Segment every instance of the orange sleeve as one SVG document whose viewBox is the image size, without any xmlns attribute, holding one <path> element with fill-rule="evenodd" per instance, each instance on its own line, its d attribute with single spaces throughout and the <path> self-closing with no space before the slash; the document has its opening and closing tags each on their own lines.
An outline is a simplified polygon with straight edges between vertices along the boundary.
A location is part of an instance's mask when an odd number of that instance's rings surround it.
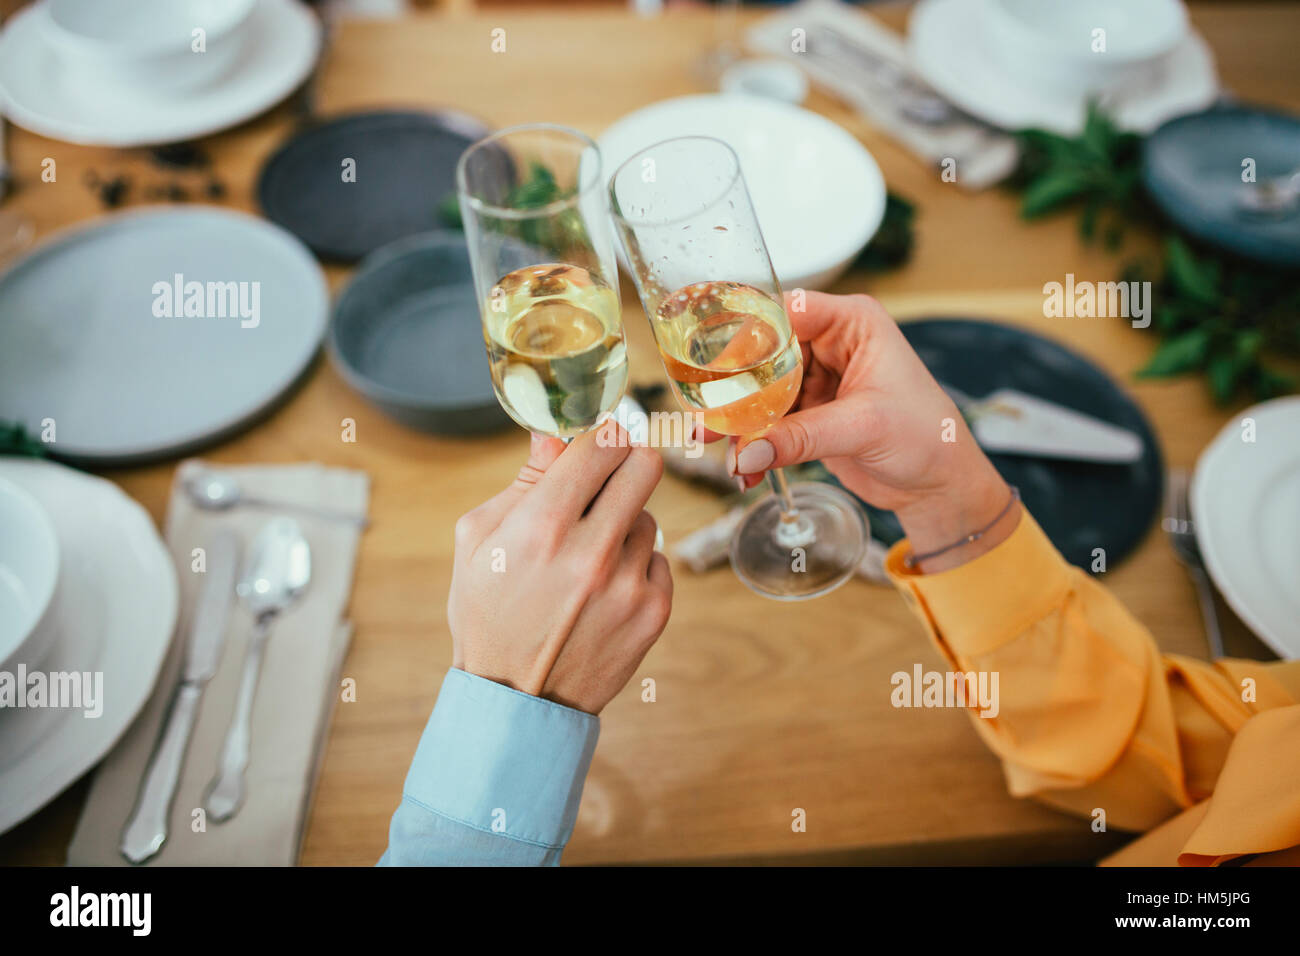
<svg viewBox="0 0 1300 956">
<path fill-rule="evenodd" d="M 985 555 L 952 570 L 928 575 L 906 569 L 907 541 L 897 543 L 886 556 L 886 570 L 953 671 L 997 673 L 997 714 L 986 717 L 969 710 L 976 731 L 1002 761 L 1010 791 L 1086 817 L 1104 808 L 1109 826 L 1147 831 L 1216 795 L 1210 806 L 1182 822 L 1179 841 L 1186 837 L 1180 863 L 1219 862 L 1237 855 L 1283 849 L 1300 841 L 1300 661 L 1265 663 L 1242 660 L 1202 661 L 1160 653 L 1149 633 L 1100 583 L 1066 562 L 1026 511 L 1012 536 Z M 1248 815 L 1258 826 L 1230 825 Z"/>
</svg>

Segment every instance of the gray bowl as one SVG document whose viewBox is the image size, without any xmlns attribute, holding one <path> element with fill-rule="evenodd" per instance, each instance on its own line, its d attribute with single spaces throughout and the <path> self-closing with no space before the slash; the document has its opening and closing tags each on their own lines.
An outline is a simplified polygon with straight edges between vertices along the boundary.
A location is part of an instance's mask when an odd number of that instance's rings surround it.
<svg viewBox="0 0 1300 956">
<path fill-rule="evenodd" d="M 397 422 L 422 431 L 451 436 L 491 432 L 512 422 L 495 397 L 490 378 L 479 310 L 465 240 L 459 232 L 435 231 L 397 240 L 367 256 L 335 305 L 328 337 L 329 354 L 347 383 Z"/>
</svg>

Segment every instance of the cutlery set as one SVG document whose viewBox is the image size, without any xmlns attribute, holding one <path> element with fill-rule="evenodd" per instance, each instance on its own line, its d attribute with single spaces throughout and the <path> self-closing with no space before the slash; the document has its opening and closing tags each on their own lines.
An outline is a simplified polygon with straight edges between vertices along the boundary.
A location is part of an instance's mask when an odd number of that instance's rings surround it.
<svg viewBox="0 0 1300 956">
<path fill-rule="evenodd" d="M 236 580 L 240 546 L 234 533 L 222 530 L 209 544 L 204 583 L 190 623 L 181 679 L 146 772 L 134 810 L 121 836 L 120 851 L 133 864 L 141 864 L 159 852 L 168 835 L 168 818 L 205 685 L 215 674 L 224 648 L 232 596 L 237 596 L 256 624 L 247 649 L 233 715 L 216 771 L 204 798 L 204 809 L 216 823 L 235 817 L 245 797 L 244 774 L 249 762 L 252 711 L 264 654 L 274 620 L 301 596 L 311 579 L 311 552 L 298 523 L 288 517 L 275 517 L 261 528 Z"/>
</svg>

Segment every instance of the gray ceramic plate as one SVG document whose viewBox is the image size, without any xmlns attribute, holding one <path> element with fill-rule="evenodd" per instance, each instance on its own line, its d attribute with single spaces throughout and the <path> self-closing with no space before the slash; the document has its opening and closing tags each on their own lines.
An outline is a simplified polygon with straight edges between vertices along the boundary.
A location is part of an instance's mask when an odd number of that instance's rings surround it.
<svg viewBox="0 0 1300 956">
<path fill-rule="evenodd" d="M 328 313 L 328 292 L 322 272 L 308 250 L 285 230 L 245 214 L 214 208 L 150 208 L 104 217 L 85 227 L 56 234 L 0 275 L 0 420 L 17 421 L 39 438 L 47 420 L 53 421 L 52 455 L 87 464 L 128 464 L 187 453 L 229 435 L 263 415 L 302 376 L 320 345 Z M 191 316 L 185 317 L 186 283 L 200 283 L 203 295 L 189 297 Z M 182 276 L 181 316 L 176 315 L 174 286 Z"/>
<path fill-rule="evenodd" d="M 369 256 L 337 302 L 329 336 L 330 353 L 347 382 L 397 421 L 420 430 L 443 434 L 471 434 L 494 430 L 511 422 L 498 403 L 491 384 L 478 305 L 472 281 L 468 251 L 461 233 L 440 230 L 395 241 Z"/>
</svg>

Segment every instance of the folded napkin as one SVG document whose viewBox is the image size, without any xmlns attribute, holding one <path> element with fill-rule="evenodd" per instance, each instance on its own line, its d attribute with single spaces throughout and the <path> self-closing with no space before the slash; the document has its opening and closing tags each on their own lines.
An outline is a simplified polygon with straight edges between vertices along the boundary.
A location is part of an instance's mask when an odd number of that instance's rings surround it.
<svg viewBox="0 0 1300 956">
<path fill-rule="evenodd" d="M 899 109 L 898 82 L 925 84 L 912 75 L 902 38 L 865 12 L 829 0 L 804 0 L 760 21 L 747 35 L 747 42 L 756 50 L 788 57 L 805 70 L 814 81 L 838 95 L 877 128 L 893 138 L 934 167 L 952 157 L 961 171 L 956 184 L 971 190 L 985 189 L 1011 174 L 1018 160 L 1018 150 L 1012 137 L 962 115 L 941 125 L 931 125 L 912 119 Z M 792 30 L 799 28 L 808 41 L 804 52 L 791 51 Z"/>
<path fill-rule="evenodd" d="M 252 618 L 233 595 L 225 644 L 216 674 L 206 685 L 172 806 L 167 842 L 147 865 L 293 865 L 296 861 L 334 703 L 340 699 L 340 670 L 352 629 L 340 619 L 349 598 L 361 524 L 248 505 L 220 513 L 198 509 L 181 487 L 185 476 L 203 463 L 189 460 L 178 468 L 169 505 L 165 536 L 178 571 L 181 599 L 177 632 L 150 700 L 97 772 L 67 855 L 69 865 L 127 865 L 118 847 L 177 684 L 187 647 L 192 615 L 204 578 L 191 570 L 193 549 L 208 546 L 218 528 L 232 528 L 241 540 L 240 568 L 257 532 L 269 519 L 284 513 L 298 521 L 311 547 L 312 579 L 302 597 L 273 623 L 253 709 L 249 767 L 245 779 L 246 800 L 234 818 L 220 824 L 207 819 L 205 832 L 193 832 L 192 821 L 214 776 L 232 715 L 246 648 L 253 630 Z M 247 496 L 364 517 L 368 503 L 368 478 L 364 473 L 310 465 L 219 467 L 238 481 Z"/>
</svg>

